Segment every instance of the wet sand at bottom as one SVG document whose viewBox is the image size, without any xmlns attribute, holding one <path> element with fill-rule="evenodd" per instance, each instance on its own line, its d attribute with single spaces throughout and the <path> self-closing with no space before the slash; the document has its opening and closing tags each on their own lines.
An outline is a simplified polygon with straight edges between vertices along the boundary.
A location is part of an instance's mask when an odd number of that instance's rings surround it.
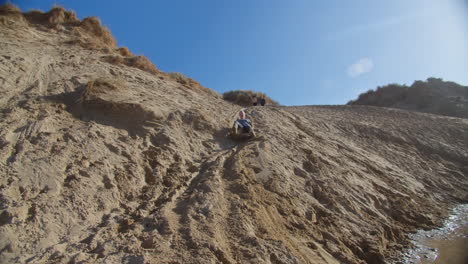
<svg viewBox="0 0 468 264">
<path fill-rule="evenodd" d="M 468 264 L 468 204 L 456 206 L 441 228 L 425 231 L 420 231 L 412 236 L 415 248 L 406 253 L 406 259 L 405 264 Z"/>
<path fill-rule="evenodd" d="M 468 264 L 468 228 L 464 228 L 463 230 L 457 230 L 455 236 L 443 240 L 435 239 L 427 239 L 421 242 L 431 248 L 435 249 L 437 253 L 436 259 L 433 261 L 429 261 L 422 258 L 421 263 L 425 264 L 427 263 L 444 264 Z"/>
</svg>

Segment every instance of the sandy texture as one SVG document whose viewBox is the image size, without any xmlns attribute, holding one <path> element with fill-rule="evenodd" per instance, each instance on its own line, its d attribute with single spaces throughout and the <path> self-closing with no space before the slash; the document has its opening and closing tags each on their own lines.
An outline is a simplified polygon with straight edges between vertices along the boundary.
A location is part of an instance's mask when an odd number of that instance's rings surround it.
<svg viewBox="0 0 468 264">
<path fill-rule="evenodd" d="M 72 25 L 49 29 L 19 21 L 17 16 L 3 16 L 0 34 L 0 263 L 382 263 L 391 261 L 407 242 L 406 234 L 416 229 L 432 227 L 440 223 L 451 204 L 468 201 L 468 120 L 372 107 L 352 106 L 257 107 L 248 109 L 247 114 L 256 124 L 259 137 L 247 142 L 235 142 L 225 137 L 238 106 L 223 101 L 218 94 L 201 87 L 186 86 L 171 79 L 163 73 L 146 71 L 123 64 L 112 64 L 103 59 L 103 50 L 91 50 L 70 42 Z"/>
</svg>

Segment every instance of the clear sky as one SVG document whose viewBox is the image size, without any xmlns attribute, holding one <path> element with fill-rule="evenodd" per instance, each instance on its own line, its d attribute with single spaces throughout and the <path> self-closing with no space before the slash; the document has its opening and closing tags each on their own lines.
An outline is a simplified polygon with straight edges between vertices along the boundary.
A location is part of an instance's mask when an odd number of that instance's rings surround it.
<svg viewBox="0 0 468 264">
<path fill-rule="evenodd" d="M 96 16 L 110 29 L 120 46 L 126 46 L 135 54 L 148 56 L 161 71 L 180 72 L 221 93 L 229 90 L 248 89 L 264 92 L 284 105 L 343 104 L 356 97 L 360 93 L 389 83 L 412 84 L 414 80 L 424 80 L 431 76 L 468 85 L 468 0 L 394 0 L 390 1 L 370 0 L 325 0 L 321 1 L 303 0 L 142 0 L 138 1 L 118 0 L 10 0 L 24 11 L 31 9 L 49 10 L 55 3 L 75 11 L 79 17 Z"/>
</svg>

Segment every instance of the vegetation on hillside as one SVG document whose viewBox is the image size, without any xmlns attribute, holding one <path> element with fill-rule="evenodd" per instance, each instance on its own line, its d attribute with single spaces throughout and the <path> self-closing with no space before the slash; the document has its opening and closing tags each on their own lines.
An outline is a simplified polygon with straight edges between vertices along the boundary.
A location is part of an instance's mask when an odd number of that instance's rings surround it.
<svg viewBox="0 0 468 264">
<path fill-rule="evenodd" d="M 149 59 L 144 56 L 127 56 L 129 57 L 118 55 L 107 55 L 109 56 L 105 56 L 101 57 L 102 60 L 108 63 L 116 65 L 128 65 L 126 66 L 137 68 L 150 73 L 155 74 L 159 73 L 160 72 L 156 67 Z M 120 48 L 119 47 L 118 52 L 121 54 L 127 54 L 128 49 L 127 50 Z M 131 54 L 129 51 L 128 53 Z"/>
<path fill-rule="evenodd" d="M 213 96 L 217 97 L 221 96 L 216 92 L 215 91 L 210 89 L 203 86 L 198 82 L 197 81 L 182 74 L 177 72 L 170 72 L 168 73 L 163 73 L 163 75 L 167 77 L 169 79 L 174 81 L 178 83 L 184 87 L 194 90 L 203 91 L 208 93 Z"/>
<path fill-rule="evenodd" d="M 124 65 L 142 70 L 155 75 L 158 75 L 160 79 L 166 79 L 171 80 L 193 90 L 203 91 L 217 97 L 221 95 L 210 89 L 205 87 L 196 81 L 179 73 L 166 73 L 162 72 L 145 56 L 136 56 L 126 47 L 117 47 L 116 42 L 110 31 L 103 25 L 97 17 L 87 17 L 82 20 L 78 19 L 75 13 L 70 10 L 66 10 L 62 7 L 58 6 L 53 7 L 50 11 L 46 12 L 38 10 L 33 10 L 23 13 L 19 8 L 14 5 L 8 3 L 0 6 L 0 25 L 10 26 L 35 27 L 43 31 L 56 32 L 70 32 L 71 38 L 64 41 L 65 44 L 74 45 L 90 50 L 98 51 L 106 54 L 101 56 L 101 60 L 108 63 L 116 65 Z"/>
<path fill-rule="evenodd" d="M 253 101 L 254 96 L 257 98 L 264 98 L 266 102 L 266 105 L 278 105 L 280 104 L 276 101 L 267 96 L 266 94 L 249 90 L 232 90 L 234 91 L 230 91 L 223 93 L 223 99 L 230 102 L 243 106 L 251 106 Z"/>
<path fill-rule="evenodd" d="M 9 3 L 4 5 L 0 5 L 0 24 L 8 26 L 16 25 L 29 26 L 34 26 L 42 30 L 54 32 L 61 31 L 71 31 L 74 38 L 68 41 L 69 44 L 77 44 L 85 48 L 97 50 L 104 49 L 111 51 L 116 50 L 116 42 L 108 29 L 101 24 L 100 20 L 96 17 L 87 17 L 80 21 L 74 12 L 65 10 L 64 7 L 56 6 L 47 12 L 43 12 L 39 10 L 32 10 L 22 14 L 20 9 Z"/>
<path fill-rule="evenodd" d="M 175 81 L 183 85 L 190 86 L 201 86 L 198 82 L 188 77 L 187 77 L 180 73 L 176 72 L 170 72 L 166 74 Z"/>
<path fill-rule="evenodd" d="M 102 77 L 95 79 L 88 82 L 79 100 L 81 102 L 88 100 L 97 94 L 106 92 L 107 91 L 111 91 L 122 90 L 126 88 L 124 81 L 120 79 L 114 79 Z"/>
<path fill-rule="evenodd" d="M 395 84 L 390 84 L 385 86 L 379 87 L 375 90 L 370 90 L 364 93 L 360 94 L 358 98 L 349 102 L 348 105 L 370 105 L 374 106 L 398 108 L 450 116 L 468 118 L 468 86 L 463 86 L 454 82 L 444 81 L 439 78 L 429 78 L 425 81 L 416 81 L 410 86 Z"/>
</svg>

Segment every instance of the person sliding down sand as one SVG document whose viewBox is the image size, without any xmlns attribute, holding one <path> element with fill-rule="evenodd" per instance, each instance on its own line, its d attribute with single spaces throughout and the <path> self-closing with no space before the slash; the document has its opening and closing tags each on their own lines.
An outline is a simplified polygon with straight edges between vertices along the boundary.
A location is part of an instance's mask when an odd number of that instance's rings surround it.
<svg viewBox="0 0 468 264">
<path fill-rule="evenodd" d="M 239 110 L 239 115 L 236 121 L 234 121 L 233 128 L 233 135 L 236 136 L 244 135 L 249 136 L 255 136 L 253 129 L 253 125 L 250 119 L 247 119 L 244 111 L 242 109 L 240 112 Z"/>
</svg>

